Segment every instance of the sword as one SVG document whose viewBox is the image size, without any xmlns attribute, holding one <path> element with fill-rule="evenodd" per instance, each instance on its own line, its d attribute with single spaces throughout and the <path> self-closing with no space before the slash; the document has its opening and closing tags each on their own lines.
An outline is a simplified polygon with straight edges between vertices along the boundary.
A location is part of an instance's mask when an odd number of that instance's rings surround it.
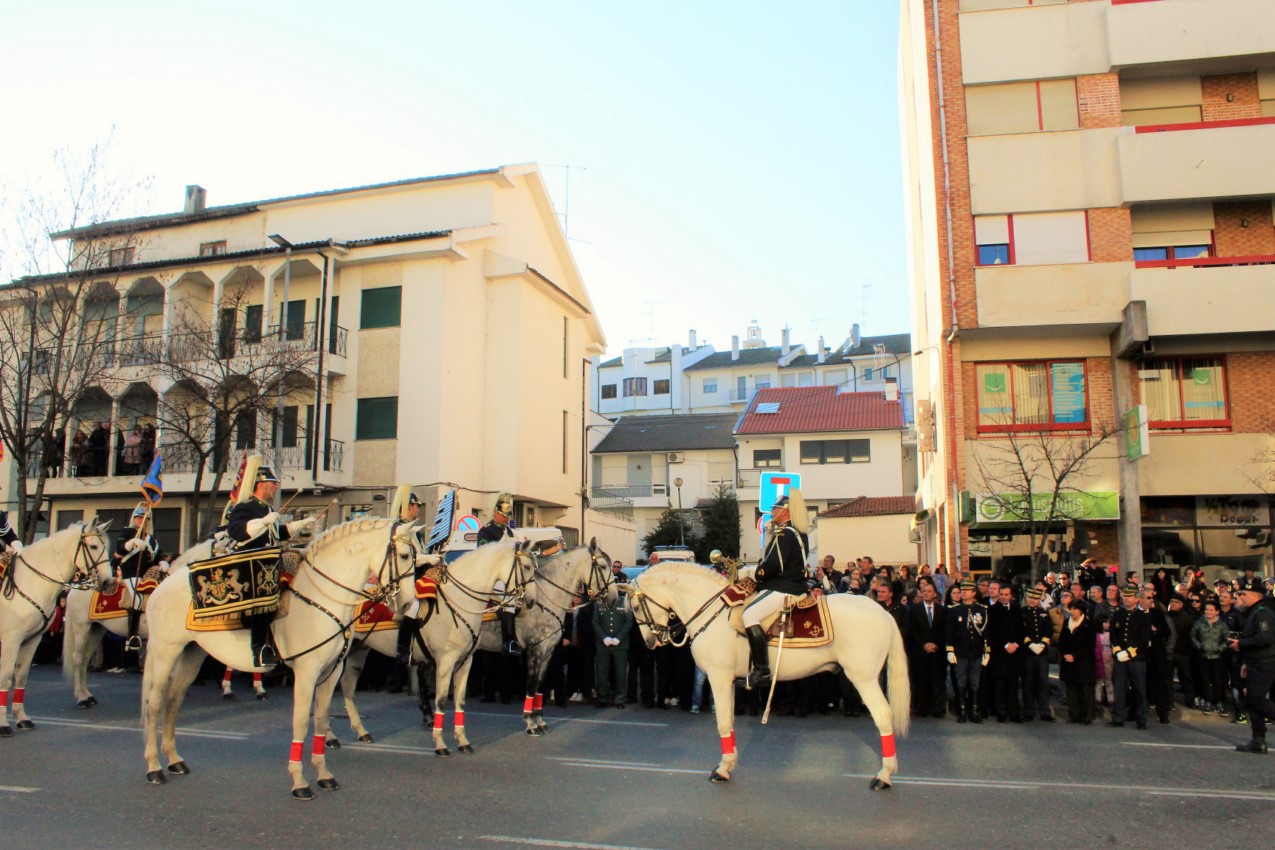
<svg viewBox="0 0 1275 850">
<path fill-rule="evenodd" d="M 765 726 L 768 722 L 772 702 L 778 681 L 778 675 L 787 623 L 790 615 L 790 609 L 785 607 L 780 616 L 780 627 L 777 651 L 770 689 L 765 709 L 760 723 Z"/>
</svg>

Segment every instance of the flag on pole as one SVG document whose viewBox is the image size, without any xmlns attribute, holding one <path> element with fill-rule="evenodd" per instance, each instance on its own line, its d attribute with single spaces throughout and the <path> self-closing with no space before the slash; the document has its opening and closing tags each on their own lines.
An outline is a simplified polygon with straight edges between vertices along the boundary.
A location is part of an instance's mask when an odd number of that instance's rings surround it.
<svg viewBox="0 0 1275 850">
<path fill-rule="evenodd" d="M 162 500 L 163 494 L 162 469 L 162 454 L 157 451 L 151 466 L 140 487 L 143 497 L 152 508 Z"/>
<path fill-rule="evenodd" d="M 456 490 L 448 490 L 446 495 L 440 500 L 434 524 L 426 544 L 426 550 L 430 553 L 438 553 L 447 542 L 451 533 L 453 512 L 454 514 Z"/>
<path fill-rule="evenodd" d="M 240 489 L 243 483 L 243 479 L 249 456 L 246 451 L 241 460 L 236 477 L 235 482 L 230 492 L 227 503 L 223 511 L 222 518 L 222 525 L 226 524 L 228 516 L 231 510 L 237 502 Z"/>
</svg>

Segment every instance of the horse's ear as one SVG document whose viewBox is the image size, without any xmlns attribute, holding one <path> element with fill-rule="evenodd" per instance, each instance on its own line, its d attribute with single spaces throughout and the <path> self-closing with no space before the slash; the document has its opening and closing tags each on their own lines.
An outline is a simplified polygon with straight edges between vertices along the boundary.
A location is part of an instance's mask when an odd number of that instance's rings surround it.
<svg viewBox="0 0 1275 850">
<path fill-rule="evenodd" d="M 95 525 L 95 530 L 98 532 L 104 533 L 108 531 L 114 519 L 109 519 L 104 522 Z M 98 518 L 95 516 L 94 521 Z"/>
<path fill-rule="evenodd" d="M 590 554 L 596 554 L 598 548 L 596 536 L 591 538 L 589 545 L 589 550 Z"/>
</svg>

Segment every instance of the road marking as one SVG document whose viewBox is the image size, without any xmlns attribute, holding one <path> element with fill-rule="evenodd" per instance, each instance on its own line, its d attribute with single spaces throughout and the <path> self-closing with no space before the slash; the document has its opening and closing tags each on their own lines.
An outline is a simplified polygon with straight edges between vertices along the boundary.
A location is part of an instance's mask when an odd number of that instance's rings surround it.
<svg viewBox="0 0 1275 850">
<path fill-rule="evenodd" d="M 1150 742 L 1120 742 L 1124 745 L 1131 746 L 1169 748 L 1202 749 L 1233 750 L 1234 746 L 1223 745 L 1181 744 L 1177 744 Z"/>
<path fill-rule="evenodd" d="M 418 747 L 407 745 L 395 745 L 359 742 L 342 743 L 342 749 L 347 749 L 354 752 L 375 752 L 399 754 L 409 754 L 413 755 L 434 754 L 434 748 Z"/>
<path fill-rule="evenodd" d="M 551 721 L 555 723 L 581 723 L 641 727 L 658 728 L 667 728 L 669 724 L 665 723 L 634 721 L 602 720 L 579 718 L 557 717 L 547 717 L 546 722 Z M 522 716 L 496 712 L 467 711 L 464 712 L 468 716 L 476 716 L 493 717 L 522 720 Z"/>
<path fill-rule="evenodd" d="M 145 731 L 140 727 L 90 723 L 89 721 L 31 717 L 32 721 L 57 726 L 67 726 L 96 731 L 111 731 L 140 732 Z M 245 740 L 250 737 L 248 733 L 178 727 L 176 731 L 183 736 L 200 737 L 224 740 Z"/>
<path fill-rule="evenodd" d="M 4 786 L 0 785 L 0 792 L 11 793 L 34 793 L 39 791 L 40 788 L 15 786 Z"/>
<path fill-rule="evenodd" d="M 620 845 L 574 842 L 558 840 L 492 835 L 477 836 L 481 840 L 503 843 L 562 848 L 578 848 L 582 850 L 654 850 L 654 848 L 649 848 L 626 845 Z"/>
<path fill-rule="evenodd" d="M 1209 798 L 1242 799 L 1252 799 L 1266 801 L 1275 801 L 1275 792 L 1255 792 L 1249 789 L 1202 788 L 1188 789 L 1160 786 L 1118 785 L 1114 784 L 1021 780 L 997 780 L 967 779 L 951 777 L 900 777 L 896 775 L 892 781 L 899 785 L 913 784 L 997 788 L 1012 790 L 1030 790 L 1063 788 L 1085 791 L 1123 791 L 1168 796 L 1193 796 Z M 843 774 L 845 778 L 860 779 L 872 779 L 874 774 Z"/>
<path fill-rule="evenodd" d="M 548 760 L 576 763 L 591 765 L 601 765 L 605 766 L 616 765 L 620 765 L 634 767 L 660 767 L 657 763 L 634 762 L 628 762 L 616 760 L 600 759 L 594 759 L 574 757 L 556 757 L 548 756 Z"/>
<path fill-rule="evenodd" d="M 704 769 L 685 769 L 657 766 L 636 766 L 621 764 L 591 763 L 580 761 L 564 761 L 561 766 L 570 767 L 616 770 L 633 770 L 631 771 L 700 775 L 704 773 Z"/>
</svg>

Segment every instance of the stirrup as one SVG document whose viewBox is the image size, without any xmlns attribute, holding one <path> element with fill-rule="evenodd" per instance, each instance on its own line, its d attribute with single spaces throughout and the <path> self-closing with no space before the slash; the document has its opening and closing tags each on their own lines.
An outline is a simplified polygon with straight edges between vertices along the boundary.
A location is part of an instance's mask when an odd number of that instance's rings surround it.
<svg viewBox="0 0 1275 850">
<path fill-rule="evenodd" d="M 522 649 L 517 640 L 511 640 L 504 646 L 504 652 L 509 655 L 518 655 L 522 654 Z"/>
<path fill-rule="evenodd" d="M 253 647 L 252 651 L 254 666 L 259 667 L 272 667 L 276 666 L 280 663 L 280 659 L 276 651 L 272 645 L 267 644 L 257 647 Z"/>
<path fill-rule="evenodd" d="M 142 644 L 139 636 L 135 635 L 129 636 L 124 645 L 124 651 L 129 652 L 138 652 L 142 649 Z"/>
<path fill-rule="evenodd" d="M 771 683 L 772 676 L 768 667 L 755 667 L 751 669 L 747 678 L 747 689 L 751 690 L 764 689 L 768 687 Z"/>
</svg>

